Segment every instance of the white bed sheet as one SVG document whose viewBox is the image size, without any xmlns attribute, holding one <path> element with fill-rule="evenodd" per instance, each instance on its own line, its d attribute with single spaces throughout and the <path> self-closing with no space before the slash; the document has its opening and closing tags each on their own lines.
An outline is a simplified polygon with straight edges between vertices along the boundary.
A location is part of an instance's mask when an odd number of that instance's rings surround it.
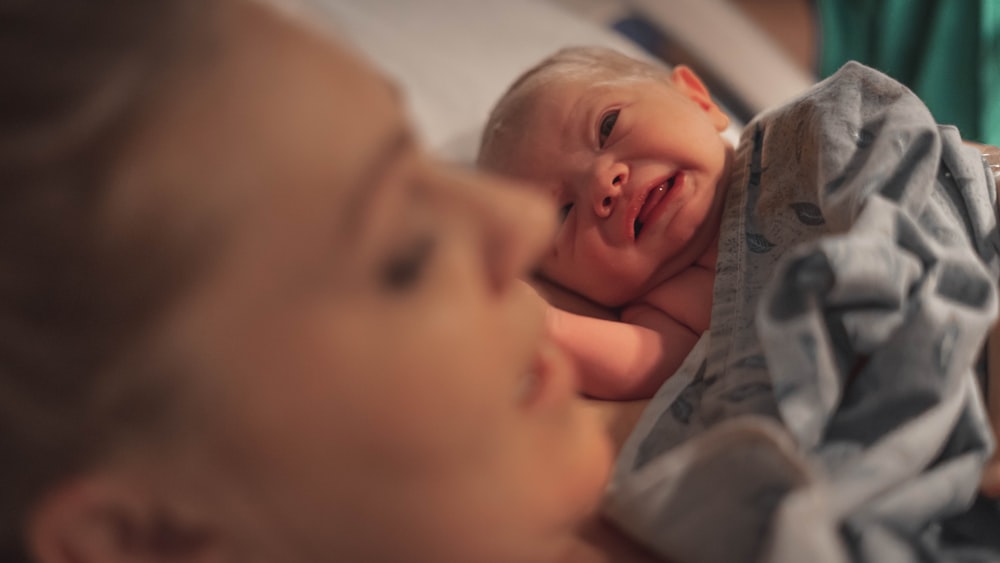
<svg viewBox="0 0 1000 563">
<path fill-rule="evenodd" d="M 472 163 L 477 150 L 481 129 L 491 107 L 511 82 L 522 72 L 559 48 L 574 45 L 602 45 L 639 57 L 651 59 L 644 51 L 617 33 L 543 1 L 533 0 L 309 0 L 313 5 L 333 17 L 338 34 L 347 38 L 366 56 L 402 86 L 416 128 L 425 141 L 440 157 L 457 162 Z"/>
</svg>

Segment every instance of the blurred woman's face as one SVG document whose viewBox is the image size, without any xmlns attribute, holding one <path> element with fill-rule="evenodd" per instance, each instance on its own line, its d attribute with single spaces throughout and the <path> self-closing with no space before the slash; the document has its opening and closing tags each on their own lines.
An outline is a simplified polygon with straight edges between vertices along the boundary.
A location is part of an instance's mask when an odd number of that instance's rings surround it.
<svg viewBox="0 0 1000 563">
<path fill-rule="evenodd" d="M 555 212 L 525 190 L 434 163 L 416 147 L 395 88 L 353 56 L 252 4 L 233 2 L 227 12 L 221 58 L 158 118 L 138 150 L 151 156 L 128 173 L 191 188 L 153 200 L 122 203 L 133 207 L 177 208 L 190 221 L 179 228 L 216 230 L 224 234 L 218 258 L 203 284 L 168 323 L 167 342 L 194 355 L 192 421 L 199 427 L 190 447 L 209 451 L 211 481 L 202 476 L 191 510 L 215 517 L 219 550 L 231 551 L 240 561 L 551 561 L 563 555 L 579 522 L 595 510 L 611 456 L 597 420 L 576 399 L 574 375 L 564 356 L 543 339 L 541 302 L 517 280 L 534 263 L 552 233 Z"/>
</svg>

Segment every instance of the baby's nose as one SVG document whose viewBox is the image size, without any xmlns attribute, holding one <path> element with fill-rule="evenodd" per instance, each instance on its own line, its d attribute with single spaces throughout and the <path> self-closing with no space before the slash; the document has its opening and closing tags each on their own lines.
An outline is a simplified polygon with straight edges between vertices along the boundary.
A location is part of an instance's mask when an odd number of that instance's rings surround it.
<svg viewBox="0 0 1000 563">
<path fill-rule="evenodd" d="M 594 210 L 597 215 L 602 218 L 608 217 L 613 213 L 615 205 L 620 197 L 622 189 L 627 179 L 627 172 L 623 169 L 608 170 L 603 174 L 599 174 L 595 183 L 595 187 L 592 198 Z"/>
</svg>

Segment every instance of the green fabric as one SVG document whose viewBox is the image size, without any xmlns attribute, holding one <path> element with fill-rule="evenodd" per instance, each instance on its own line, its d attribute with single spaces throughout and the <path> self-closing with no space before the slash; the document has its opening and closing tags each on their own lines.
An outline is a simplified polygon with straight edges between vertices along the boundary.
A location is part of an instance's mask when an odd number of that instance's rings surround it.
<svg viewBox="0 0 1000 563">
<path fill-rule="evenodd" d="M 997 0 L 816 0 L 821 36 L 819 70 L 822 77 L 829 76 L 848 60 L 856 60 L 880 70 L 909 86 L 928 106 L 938 122 L 957 125 L 964 138 L 1000 146 L 1000 43 L 997 36 L 1000 29 L 1000 6 Z"/>
</svg>

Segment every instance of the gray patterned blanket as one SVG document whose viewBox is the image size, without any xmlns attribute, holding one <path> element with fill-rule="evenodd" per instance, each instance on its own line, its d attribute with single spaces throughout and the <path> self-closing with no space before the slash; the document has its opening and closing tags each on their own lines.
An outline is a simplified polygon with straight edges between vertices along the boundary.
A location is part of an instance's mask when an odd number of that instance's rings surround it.
<svg viewBox="0 0 1000 563">
<path fill-rule="evenodd" d="M 620 528 L 661 554 L 680 563 L 760 561 L 790 563 L 809 561 L 1000 561 L 1000 512 L 994 502 L 976 498 L 980 469 L 993 447 L 979 386 L 985 369 L 980 350 L 996 316 L 1000 242 L 995 212 L 997 193 L 977 150 L 963 145 L 956 129 L 938 126 L 919 99 L 899 83 L 863 65 L 850 63 L 802 97 L 755 119 L 746 129 L 737 152 L 724 214 L 710 331 L 653 399 L 621 454 L 606 499 L 606 513 Z"/>
</svg>

